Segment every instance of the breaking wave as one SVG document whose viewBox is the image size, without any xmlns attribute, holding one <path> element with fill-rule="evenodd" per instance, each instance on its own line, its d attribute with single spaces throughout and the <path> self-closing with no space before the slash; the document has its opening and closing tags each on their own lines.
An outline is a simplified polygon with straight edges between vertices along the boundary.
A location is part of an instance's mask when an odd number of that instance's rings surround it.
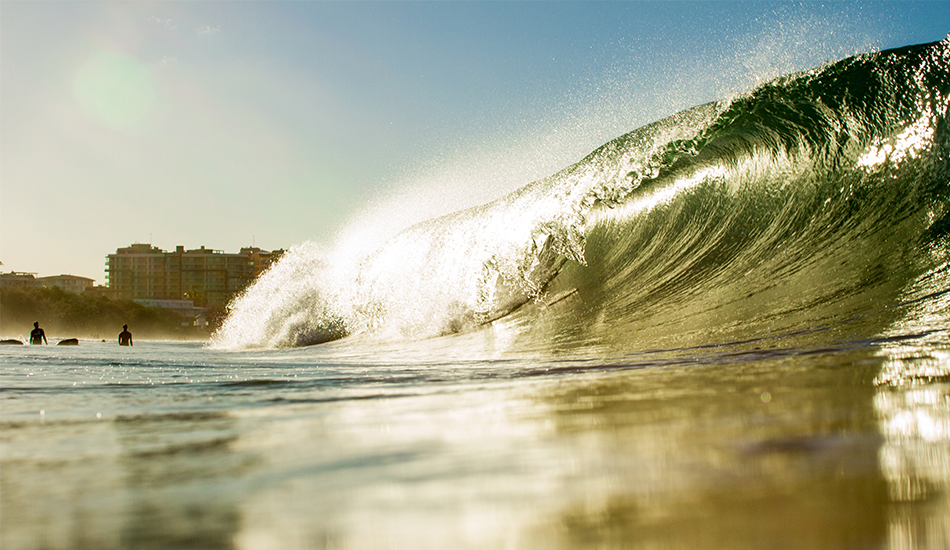
<svg viewBox="0 0 950 550">
<path fill-rule="evenodd" d="M 529 349 L 606 349 L 626 351 L 813 333 L 848 339 L 879 336 L 909 311 L 938 307 L 940 323 L 948 322 L 946 293 L 950 285 L 950 134 L 947 117 L 950 94 L 950 37 L 942 42 L 866 54 L 770 81 L 739 97 L 686 110 L 612 140 L 572 166 L 485 205 L 444 216 L 410 227 L 373 251 L 348 262 L 309 243 L 294 248 L 238 300 L 212 342 L 220 348 L 293 347 L 346 338 L 393 342 L 456 334 L 505 333 L 507 345 Z"/>
</svg>

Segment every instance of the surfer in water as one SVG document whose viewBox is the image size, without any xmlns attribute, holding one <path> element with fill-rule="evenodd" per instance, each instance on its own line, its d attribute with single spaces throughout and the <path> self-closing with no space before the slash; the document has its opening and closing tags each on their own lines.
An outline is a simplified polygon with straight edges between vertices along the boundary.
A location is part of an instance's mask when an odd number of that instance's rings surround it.
<svg viewBox="0 0 950 550">
<path fill-rule="evenodd" d="M 133 346 L 132 335 L 128 330 L 128 325 L 123 325 L 123 330 L 118 336 L 118 341 L 119 345 L 126 346 Z"/>
<path fill-rule="evenodd" d="M 30 345 L 39 345 L 45 343 L 48 345 L 48 341 L 46 337 L 44 329 L 39 328 L 39 324 L 38 321 L 34 323 L 34 327 L 30 334 Z"/>
</svg>

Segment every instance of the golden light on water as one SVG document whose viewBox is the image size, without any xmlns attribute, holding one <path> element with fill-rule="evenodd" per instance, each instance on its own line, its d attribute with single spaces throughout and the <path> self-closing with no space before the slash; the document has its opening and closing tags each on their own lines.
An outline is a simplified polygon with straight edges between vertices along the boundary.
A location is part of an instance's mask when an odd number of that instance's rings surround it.
<svg viewBox="0 0 950 550">
<path fill-rule="evenodd" d="M 915 122 L 907 127 L 904 131 L 893 137 L 876 139 L 864 154 L 860 156 L 857 162 L 857 167 L 872 168 L 888 162 L 896 165 L 907 159 L 913 159 L 933 141 L 935 129 L 933 123 L 934 116 L 931 109 L 926 108 L 923 115 Z"/>
<path fill-rule="evenodd" d="M 84 63 L 77 72 L 73 84 L 73 92 L 84 114 L 92 120 L 112 129 L 118 130 L 132 127 L 144 121 L 153 108 L 156 98 L 156 89 L 154 77 L 149 67 L 131 56 L 119 53 L 106 51 L 95 54 Z"/>
</svg>

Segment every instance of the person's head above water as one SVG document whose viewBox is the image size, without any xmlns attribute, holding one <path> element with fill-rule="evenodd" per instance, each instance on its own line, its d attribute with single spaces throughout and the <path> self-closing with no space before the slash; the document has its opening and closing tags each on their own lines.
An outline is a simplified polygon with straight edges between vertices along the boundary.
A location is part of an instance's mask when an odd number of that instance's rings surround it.
<svg viewBox="0 0 950 550">
<path fill-rule="evenodd" d="M 127 329 L 128 325 L 126 324 L 122 326 L 124 327 L 123 328 L 124 330 Z"/>
<path fill-rule="evenodd" d="M 34 322 L 34 327 L 37 328 L 38 328 L 38 321 L 36 322 Z"/>
</svg>

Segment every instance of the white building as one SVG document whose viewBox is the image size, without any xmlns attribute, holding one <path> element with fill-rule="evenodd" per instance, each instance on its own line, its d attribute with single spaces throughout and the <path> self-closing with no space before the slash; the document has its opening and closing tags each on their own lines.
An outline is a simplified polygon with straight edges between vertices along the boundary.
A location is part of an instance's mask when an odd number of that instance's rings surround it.
<svg viewBox="0 0 950 550">
<path fill-rule="evenodd" d="M 78 294 L 95 285 L 95 280 L 88 278 L 79 276 L 64 274 L 54 276 L 40 277 L 36 278 L 36 285 L 42 287 L 57 287 L 69 292 Z"/>
<path fill-rule="evenodd" d="M 56 287 L 60 288 L 65 291 L 73 293 L 82 293 L 88 288 L 92 287 L 96 283 L 94 279 L 79 276 L 64 274 L 54 276 L 36 277 L 34 273 L 11 272 L 0 274 L 0 287 L 6 288 L 29 289 L 43 287 L 51 288 Z"/>
</svg>

